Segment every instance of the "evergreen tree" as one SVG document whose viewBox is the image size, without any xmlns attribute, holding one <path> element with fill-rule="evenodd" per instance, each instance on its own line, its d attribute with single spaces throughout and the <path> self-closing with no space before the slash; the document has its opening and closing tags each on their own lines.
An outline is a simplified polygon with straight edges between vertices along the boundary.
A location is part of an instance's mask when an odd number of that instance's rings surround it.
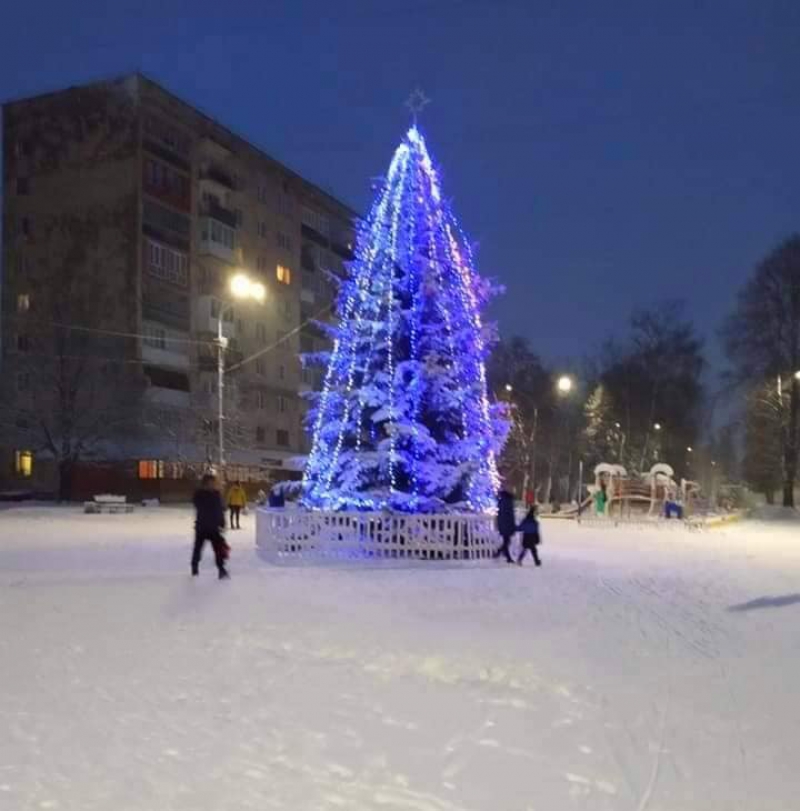
<svg viewBox="0 0 800 811">
<path fill-rule="evenodd" d="M 304 503 L 314 509 L 392 509 L 405 511 L 484 510 L 493 505 L 499 484 L 495 456 L 504 438 L 506 422 L 498 407 L 489 405 L 485 364 L 492 333 L 481 320 L 481 311 L 492 289 L 474 270 L 472 251 L 442 195 L 439 179 L 419 130 L 412 126 L 398 148 L 368 218 L 358 227 L 355 257 L 341 286 L 337 304 L 338 323 L 330 329 L 334 349 L 322 358 L 327 367 L 322 390 L 315 395 L 309 417 L 313 443 L 303 480 Z"/>
<path fill-rule="evenodd" d="M 602 384 L 598 384 L 589 396 L 584 407 L 584 415 L 585 423 L 583 431 L 583 442 L 585 449 L 585 461 L 590 468 L 598 463 L 614 461 L 621 464 L 621 455 L 623 447 L 623 441 L 619 423 L 615 420 L 613 404 L 607 391 Z"/>
</svg>

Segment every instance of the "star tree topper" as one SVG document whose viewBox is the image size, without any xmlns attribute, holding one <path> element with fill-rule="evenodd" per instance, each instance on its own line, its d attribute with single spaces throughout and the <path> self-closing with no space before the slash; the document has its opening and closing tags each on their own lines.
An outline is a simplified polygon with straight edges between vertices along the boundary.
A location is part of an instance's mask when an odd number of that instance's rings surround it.
<svg viewBox="0 0 800 811">
<path fill-rule="evenodd" d="M 421 89 L 417 88 L 411 94 L 405 103 L 405 105 L 411 112 L 414 123 L 416 123 L 418 117 L 424 110 L 424 109 L 431 101 Z"/>
</svg>

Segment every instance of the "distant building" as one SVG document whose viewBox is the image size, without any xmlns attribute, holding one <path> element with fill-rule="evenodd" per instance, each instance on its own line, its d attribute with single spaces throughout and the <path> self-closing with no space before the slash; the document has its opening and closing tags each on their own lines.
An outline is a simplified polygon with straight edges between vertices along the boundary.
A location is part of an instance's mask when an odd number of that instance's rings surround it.
<svg viewBox="0 0 800 811">
<path fill-rule="evenodd" d="M 325 348 L 324 335 L 307 320 L 327 316 L 334 294 L 325 271 L 340 273 L 352 251 L 354 211 L 152 81 L 138 74 L 5 104 L 3 110 L 2 420 L 0 424 L 0 487 L 53 491 L 67 466 L 73 498 L 103 489 L 122 489 L 134 496 L 183 494 L 200 470 L 217 459 L 217 330 L 220 317 L 227 338 L 225 420 L 228 476 L 259 485 L 292 475 L 293 460 L 307 449 L 303 420 L 306 407 L 300 394 L 318 384 L 318 371 L 302 370 L 298 353 Z M 266 302 L 231 302 L 226 286 L 237 268 L 265 284 Z"/>
</svg>

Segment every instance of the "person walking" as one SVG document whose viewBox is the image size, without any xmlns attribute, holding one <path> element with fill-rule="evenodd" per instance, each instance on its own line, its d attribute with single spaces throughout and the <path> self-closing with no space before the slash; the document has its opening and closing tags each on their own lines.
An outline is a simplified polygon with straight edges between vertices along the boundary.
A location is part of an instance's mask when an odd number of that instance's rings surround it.
<svg viewBox="0 0 800 811">
<path fill-rule="evenodd" d="M 537 510 L 534 504 L 528 511 L 525 517 L 517 529 L 522 533 L 522 549 L 518 558 L 517 563 L 521 566 L 523 562 L 526 552 L 530 551 L 536 566 L 541 566 L 541 561 L 538 554 L 538 546 L 541 540 L 537 515 Z"/>
<path fill-rule="evenodd" d="M 204 546 L 206 541 L 210 542 L 214 551 L 219 579 L 227 579 L 229 575 L 225 567 L 225 562 L 227 555 L 227 544 L 221 532 L 225 525 L 224 505 L 217 487 L 216 475 L 208 473 L 203 476 L 200 487 L 194 492 L 193 503 L 196 511 L 195 530 L 195 538 L 191 562 L 191 571 L 193 576 L 197 576 Z"/>
<path fill-rule="evenodd" d="M 504 489 L 498 494 L 498 507 L 496 523 L 497 530 L 503 540 L 502 544 L 495 552 L 493 556 L 496 560 L 503 554 L 509 564 L 514 562 L 510 552 L 510 544 L 516 529 L 516 521 L 514 511 L 514 498 L 511 493 Z"/>
<path fill-rule="evenodd" d="M 231 529 L 241 529 L 240 524 L 240 516 L 242 508 L 246 507 L 247 499 L 246 492 L 239 481 L 237 479 L 228 490 L 227 498 L 227 502 L 230 514 L 229 523 Z"/>
</svg>

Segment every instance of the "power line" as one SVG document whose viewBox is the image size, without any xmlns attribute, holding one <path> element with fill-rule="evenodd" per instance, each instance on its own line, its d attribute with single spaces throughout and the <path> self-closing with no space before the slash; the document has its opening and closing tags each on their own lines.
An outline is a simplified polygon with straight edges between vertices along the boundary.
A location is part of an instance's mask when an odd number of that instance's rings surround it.
<svg viewBox="0 0 800 811">
<path fill-rule="evenodd" d="M 273 350 L 285 342 L 291 337 L 301 331 L 304 327 L 328 313 L 333 308 L 334 304 L 332 303 L 327 305 L 276 341 L 247 357 L 225 369 L 226 374 L 236 370 L 244 365 L 253 361 Z"/>
</svg>

